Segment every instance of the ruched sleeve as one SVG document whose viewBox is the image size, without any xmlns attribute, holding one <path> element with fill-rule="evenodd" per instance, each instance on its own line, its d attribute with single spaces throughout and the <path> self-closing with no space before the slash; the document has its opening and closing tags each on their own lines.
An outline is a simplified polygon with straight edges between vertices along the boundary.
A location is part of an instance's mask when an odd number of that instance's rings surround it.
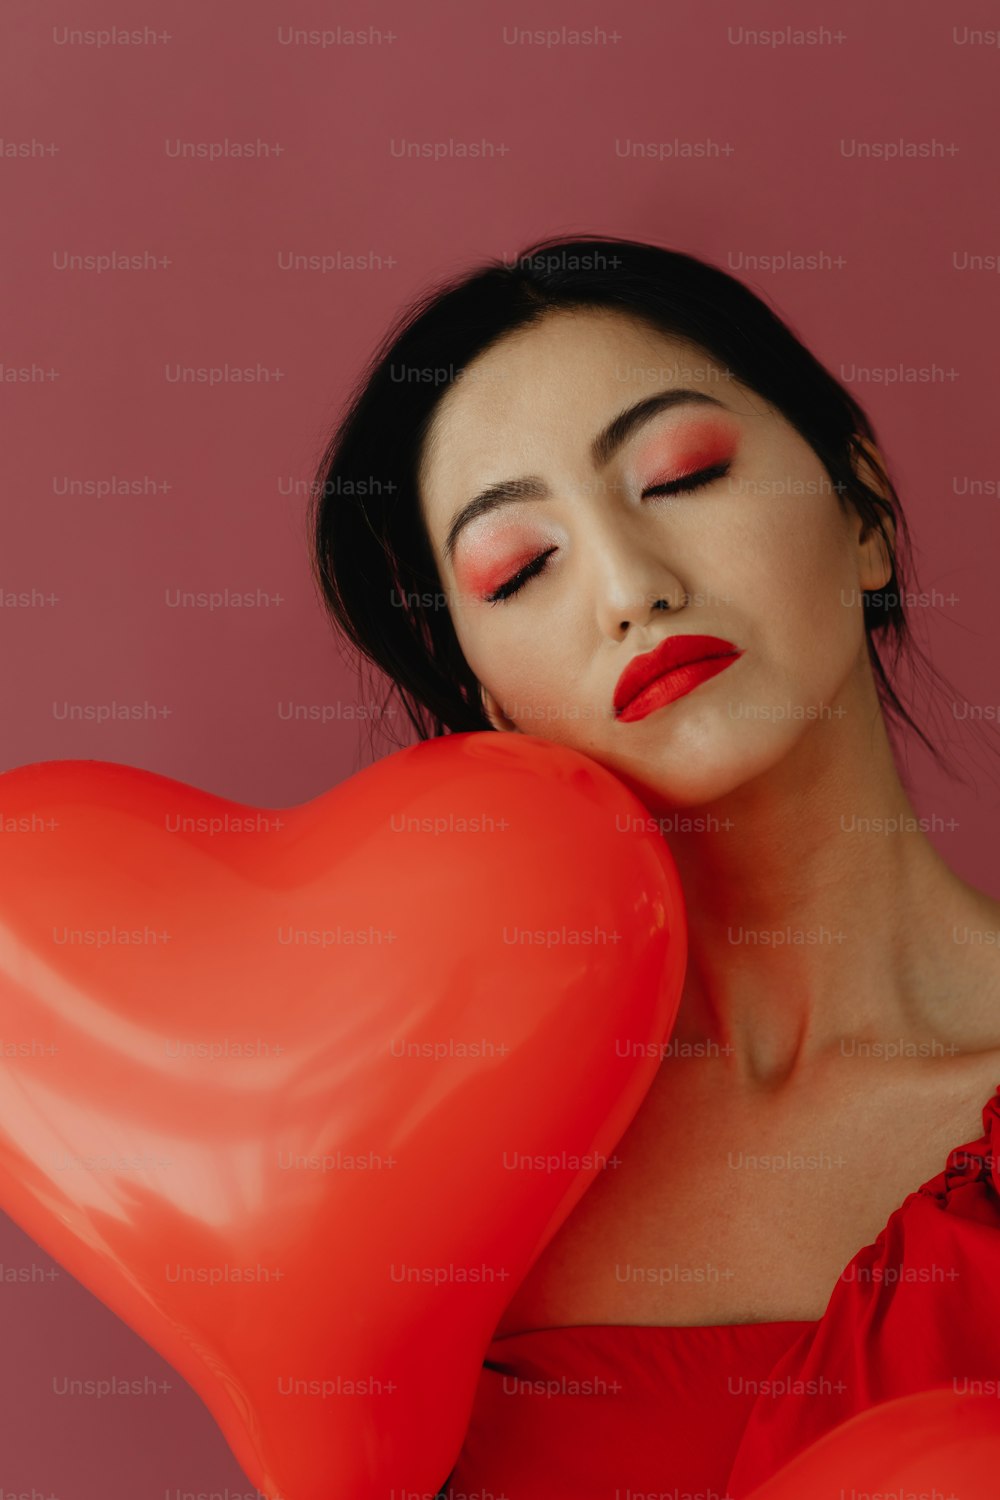
<svg viewBox="0 0 1000 1500">
<path fill-rule="evenodd" d="M 1000 1394 L 1000 1093 L 999 1087 L 983 1108 L 981 1136 L 951 1152 L 942 1171 L 906 1197 L 875 1241 L 858 1252 L 839 1277 L 822 1319 L 778 1359 L 771 1376 L 780 1395 L 761 1394 L 753 1405 L 729 1476 L 729 1493 L 738 1500 L 832 1427 L 879 1402 L 940 1386 L 960 1394 Z"/>
</svg>

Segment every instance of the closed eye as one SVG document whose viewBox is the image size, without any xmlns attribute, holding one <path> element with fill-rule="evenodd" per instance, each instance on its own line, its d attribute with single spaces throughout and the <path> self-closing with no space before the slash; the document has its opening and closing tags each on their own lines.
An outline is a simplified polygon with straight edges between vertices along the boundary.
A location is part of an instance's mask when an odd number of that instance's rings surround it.
<svg viewBox="0 0 1000 1500">
<path fill-rule="evenodd" d="M 731 460 L 728 459 L 688 475 L 650 487 L 642 492 L 642 498 L 670 496 L 682 493 L 691 493 L 726 475 L 731 467 Z M 483 601 L 492 604 L 502 603 L 520 591 L 529 580 L 544 571 L 548 558 L 557 548 L 551 547 L 530 561 L 508 580 L 487 596 Z"/>
<path fill-rule="evenodd" d="M 700 488 L 717 478 L 725 476 L 731 467 L 731 460 L 727 459 L 686 476 L 651 487 L 642 492 L 642 498 L 653 495 L 672 495 L 678 493 L 687 493 Z"/>
</svg>

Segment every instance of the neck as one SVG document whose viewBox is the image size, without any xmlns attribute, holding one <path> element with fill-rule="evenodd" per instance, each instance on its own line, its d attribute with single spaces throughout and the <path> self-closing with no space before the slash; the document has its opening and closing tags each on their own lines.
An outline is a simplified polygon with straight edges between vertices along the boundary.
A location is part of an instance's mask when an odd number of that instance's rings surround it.
<svg viewBox="0 0 1000 1500">
<path fill-rule="evenodd" d="M 699 832 L 669 832 L 668 841 L 682 881 L 688 914 L 689 958 L 675 1039 L 716 1043 L 737 1077 L 762 1087 L 775 1087 L 807 1074 L 812 1065 L 864 1039 L 949 1040 L 951 976 L 957 962 L 952 927 L 977 908 L 985 921 L 997 907 L 951 872 L 924 832 L 899 777 L 877 699 L 869 713 L 820 720 L 781 764 L 722 798 L 694 809 Z"/>
</svg>

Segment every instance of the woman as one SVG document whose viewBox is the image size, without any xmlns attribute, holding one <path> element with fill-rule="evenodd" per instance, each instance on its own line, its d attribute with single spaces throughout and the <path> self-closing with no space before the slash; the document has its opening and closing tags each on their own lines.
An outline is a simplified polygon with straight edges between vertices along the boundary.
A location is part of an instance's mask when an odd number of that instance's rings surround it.
<svg viewBox="0 0 1000 1500">
<path fill-rule="evenodd" d="M 902 705 L 890 677 L 906 648 L 906 523 L 867 415 L 767 306 L 739 282 L 695 258 L 622 239 L 549 239 L 428 293 L 388 334 L 323 459 L 314 517 L 317 575 L 337 627 L 387 676 L 419 735 L 481 730 L 537 734 L 575 747 L 614 771 L 645 802 L 676 859 L 688 905 L 690 956 L 679 1016 L 656 1079 L 615 1155 L 516 1291 L 494 1336 L 451 1489 L 524 1499 L 645 1492 L 743 1495 L 829 1428 L 868 1406 L 910 1391 L 1000 1377 L 1000 1181 L 992 1145 L 1000 1120 L 1000 903 L 953 873 L 916 816 L 896 760 L 900 727 L 933 745 Z M 943 704 L 951 691 L 925 662 Z"/>
</svg>

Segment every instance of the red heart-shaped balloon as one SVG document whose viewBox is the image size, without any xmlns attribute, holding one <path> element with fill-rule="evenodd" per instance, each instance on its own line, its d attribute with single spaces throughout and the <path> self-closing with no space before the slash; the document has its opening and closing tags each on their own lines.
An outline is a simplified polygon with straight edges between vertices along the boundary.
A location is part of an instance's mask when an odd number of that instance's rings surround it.
<svg viewBox="0 0 1000 1500">
<path fill-rule="evenodd" d="M 834 1428 L 795 1457 L 768 1481 L 753 1490 L 748 1500 L 861 1500 L 867 1497 L 894 1500 L 996 1500 L 1000 1467 L 1000 1434 L 994 1394 L 965 1395 L 942 1387 L 881 1401 Z"/>
<path fill-rule="evenodd" d="M 251 808 L 135 767 L 96 761 L 41 762 L 0 776 L 0 1207 L 168 1360 L 204 1399 L 246 1473 L 263 1492 L 298 1500 L 435 1490 L 453 1465 L 467 1425 L 483 1355 L 506 1302 L 623 1135 L 655 1073 L 677 1009 L 687 955 L 683 899 L 673 860 L 636 795 L 596 761 L 541 738 L 477 733 L 430 740 L 393 754 L 310 802 L 286 809 Z"/>
</svg>

